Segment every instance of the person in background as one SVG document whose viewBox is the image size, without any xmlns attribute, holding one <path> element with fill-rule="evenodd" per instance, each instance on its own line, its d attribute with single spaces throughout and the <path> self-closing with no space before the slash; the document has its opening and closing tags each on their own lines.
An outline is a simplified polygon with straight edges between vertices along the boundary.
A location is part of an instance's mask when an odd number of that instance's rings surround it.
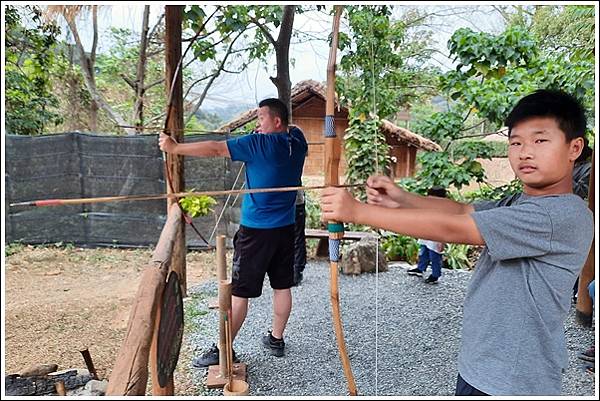
<svg viewBox="0 0 600 401">
<path fill-rule="evenodd" d="M 422 277 L 429 265 L 431 265 L 432 274 L 424 281 L 429 284 L 436 284 L 441 276 L 442 274 L 442 261 L 444 244 L 436 241 L 422 239 L 418 239 L 419 249 L 419 253 L 418 264 L 416 268 L 410 269 L 406 272 L 410 275 Z M 428 192 L 428 196 L 433 196 L 443 198 L 445 198 L 447 194 L 445 189 L 441 187 L 433 187 Z"/>
<path fill-rule="evenodd" d="M 305 195 L 303 190 L 298 190 L 296 198 L 295 221 L 294 244 L 294 286 L 298 286 L 303 280 L 303 272 L 305 268 L 307 255 L 306 248 L 305 228 L 306 222 Z"/>
<path fill-rule="evenodd" d="M 262 338 L 262 345 L 278 358 L 284 356 L 285 344 L 283 336 L 292 308 L 292 297 L 291 288 L 294 284 L 294 272 L 293 268 L 296 190 L 283 192 L 244 194 L 241 212 L 241 224 L 233 239 L 234 251 L 232 274 L 232 342 L 236 337 L 248 313 L 249 299 L 261 296 L 265 275 L 268 275 L 273 294 L 273 311 L 271 328 Z M 299 186 L 308 145 L 302 131 L 298 127 L 289 128 L 289 109 L 280 99 L 270 98 L 261 101 L 257 112 L 258 124 L 256 132 L 224 141 L 206 141 L 191 143 L 176 143 L 171 137 L 161 134 L 159 138 L 159 148 L 168 153 L 199 157 L 228 157 L 235 161 L 245 162 L 246 185 L 248 189 Z M 192 361 L 194 367 L 204 367 L 219 364 L 219 348 L 214 345 Z"/>
</svg>

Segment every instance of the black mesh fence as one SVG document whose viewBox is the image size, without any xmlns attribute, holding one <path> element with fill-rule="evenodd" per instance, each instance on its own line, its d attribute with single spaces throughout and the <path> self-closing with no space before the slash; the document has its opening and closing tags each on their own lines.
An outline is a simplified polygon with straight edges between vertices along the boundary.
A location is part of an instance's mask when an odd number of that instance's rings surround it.
<svg viewBox="0 0 600 401">
<path fill-rule="evenodd" d="M 10 203 L 53 198 L 80 198 L 125 195 L 160 194 L 166 191 L 163 159 L 157 144 L 157 135 L 119 136 L 72 133 L 33 137 L 12 135 L 5 136 L 5 214 L 6 242 L 19 242 L 33 244 L 64 242 L 84 246 L 109 246 L 132 247 L 148 246 L 156 243 L 166 219 L 166 200 L 130 201 L 47 207 L 8 207 Z M 200 158 L 186 157 L 184 164 L 186 189 L 205 190 L 231 189 L 241 165 L 226 158 Z M 213 214 L 194 219 L 194 224 L 208 240 L 226 198 L 219 196 Z M 216 232 L 231 236 L 235 229 L 240 211 L 235 209 L 225 211 Z M 188 247 L 201 248 L 207 245 L 187 226 L 186 236 Z M 228 139 L 223 135 L 186 136 L 185 142 Z M 238 187 L 244 182 L 242 173 Z"/>
</svg>

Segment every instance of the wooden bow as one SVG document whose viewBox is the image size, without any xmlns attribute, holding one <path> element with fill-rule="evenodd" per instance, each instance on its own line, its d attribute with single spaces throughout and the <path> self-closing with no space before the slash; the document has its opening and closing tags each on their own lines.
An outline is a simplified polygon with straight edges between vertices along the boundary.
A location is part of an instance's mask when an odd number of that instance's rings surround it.
<svg viewBox="0 0 600 401">
<path fill-rule="evenodd" d="M 325 118 L 325 182 L 325 186 L 339 186 L 339 167 L 341 147 L 341 138 L 336 135 L 334 119 L 335 109 L 335 83 L 336 55 L 338 46 L 339 26 L 341 15 L 343 10 L 342 6 L 334 6 L 335 11 L 332 32 L 332 37 L 327 69 L 326 113 Z M 330 277 L 330 296 L 332 307 L 332 315 L 339 352 L 350 395 L 357 395 L 357 390 L 346 349 L 340 312 L 338 280 L 338 266 L 340 251 L 340 241 L 344 235 L 344 225 L 338 222 L 328 221 L 329 241 Z"/>
</svg>

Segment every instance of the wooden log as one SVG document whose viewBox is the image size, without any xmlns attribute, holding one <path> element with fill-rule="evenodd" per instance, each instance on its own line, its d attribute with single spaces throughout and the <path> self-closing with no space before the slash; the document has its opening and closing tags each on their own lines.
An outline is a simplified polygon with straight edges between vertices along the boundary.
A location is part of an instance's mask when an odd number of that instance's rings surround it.
<svg viewBox="0 0 600 401">
<path fill-rule="evenodd" d="M 593 304 L 588 292 L 588 287 L 590 283 L 595 277 L 595 272 L 594 268 L 595 264 L 595 239 L 593 242 L 586 261 L 580 273 L 579 277 L 576 310 L 576 321 L 584 326 L 591 327 L 592 323 L 593 309 Z M 595 212 L 595 175 L 594 171 L 595 167 L 595 152 L 592 152 L 592 163 L 589 184 L 588 201 L 588 205 L 592 212 Z"/>
<path fill-rule="evenodd" d="M 61 370 L 63 371 L 52 372 L 47 375 L 37 376 L 27 376 L 25 377 L 15 374 L 5 376 L 5 395 L 12 396 L 37 396 L 51 394 L 57 392 L 56 384 L 59 380 L 63 383 L 65 390 L 68 390 L 83 386 L 92 379 L 88 371 L 75 369 Z"/>
<path fill-rule="evenodd" d="M 64 381 L 60 380 L 57 380 L 55 383 L 55 387 L 56 391 L 59 396 L 66 396 L 66 392 L 65 385 Z"/>
<path fill-rule="evenodd" d="M 131 312 L 125 337 L 116 359 L 115 365 L 111 373 L 106 395 L 144 395 L 147 387 L 149 351 L 151 346 L 157 311 L 165 285 L 167 273 L 175 240 L 175 234 L 182 225 L 181 218 L 181 212 L 176 205 L 172 205 L 151 262 L 143 272 Z"/>
<path fill-rule="evenodd" d="M 44 376 L 50 373 L 55 372 L 59 369 L 57 364 L 42 364 L 40 365 L 35 365 L 28 368 L 18 374 L 22 377 L 40 376 Z"/>
</svg>

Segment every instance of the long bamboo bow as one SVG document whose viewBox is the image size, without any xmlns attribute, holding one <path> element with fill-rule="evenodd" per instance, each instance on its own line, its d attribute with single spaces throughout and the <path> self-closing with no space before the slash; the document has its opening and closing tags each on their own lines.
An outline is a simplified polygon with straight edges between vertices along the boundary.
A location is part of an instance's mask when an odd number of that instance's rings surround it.
<svg viewBox="0 0 600 401">
<path fill-rule="evenodd" d="M 325 169 L 325 186 L 338 186 L 339 182 L 338 174 L 341 148 L 341 138 L 337 137 L 334 124 L 335 102 L 335 82 L 336 56 L 338 45 L 339 28 L 340 18 L 343 10 L 342 6 L 334 6 L 335 11 L 332 32 L 332 37 L 327 69 L 327 82 L 325 128 L 324 134 L 326 143 L 325 158 L 326 162 Z M 338 280 L 338 264 L 340 253 L 340 241 L 344 235 L 344 225 L 338 222 L 328 221 L 329 241 L 330 277 L 330 298 L 332 306 L 332 315 L 339 352 L 350 395 L 357 395 L 357 390 L 346 349 L 340 312 Z"/>
</svg>

